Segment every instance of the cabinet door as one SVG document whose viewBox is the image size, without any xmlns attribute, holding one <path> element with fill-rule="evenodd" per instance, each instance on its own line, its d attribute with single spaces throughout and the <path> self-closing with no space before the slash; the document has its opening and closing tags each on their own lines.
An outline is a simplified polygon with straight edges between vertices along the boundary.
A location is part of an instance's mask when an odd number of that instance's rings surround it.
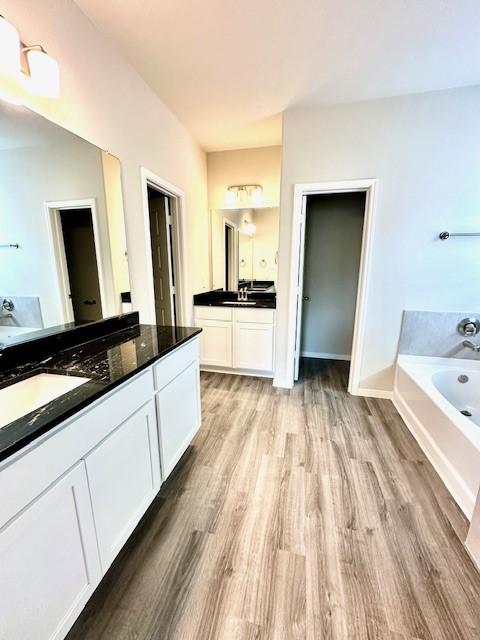
<svg viewBox="0 0 480 640">
<path fill-rule="evenodd" d="M 157 394 L 157 410 L 163 480 L 165 480 L 187 448 L 200 426 L 201 420 L 199 376 L 198 362 L 193 362 L 160 390 Z"/>
<path fill-rule="evenodd" d="M 160 488 L 160 467 L 155 413 L 153 400 L 131 416 L 85 458 L 102 568 L 105 572 L 135 527 Z"/>
<path fill-rule="evenodd" d="M 99 582 L 101 573 L 85 468 L 83 460 L 15 517 L 0 531 L 0 638 L 11 640 L 58 640 L 64 637 Z"/>
<path fill-rule="evenodd" d="M 232 323 L 227 321 L 205 320 L 197 320 L 197 325 L 203 329 L 200 335 L 200 363 L 206 365 L 224 367 L 233 367 L 232 356 Z"/>
<path fill-rule="evenodd" d="M 273 325 L 248 323 L 236 323 L 234 342 L 235 346 L 234 363 L 234 368 L 248 369 L 269 372 L 273 371 L 274 330 Z"/>
</svg>

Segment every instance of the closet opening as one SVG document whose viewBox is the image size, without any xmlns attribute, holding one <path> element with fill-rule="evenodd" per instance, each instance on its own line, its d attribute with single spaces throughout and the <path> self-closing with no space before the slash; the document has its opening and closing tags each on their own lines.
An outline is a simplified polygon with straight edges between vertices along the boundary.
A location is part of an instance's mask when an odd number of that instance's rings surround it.
<svg viewBox="0 0 480 640">
<path fill-rule="evenodd" d="M 306 196 L 304 256 L 301 309 L 300 358 L 308 358 L 349 361 L 351 357 L 364 219 L 366 196 L 365 191 L 354 193 L 318 194 Z"/>
<path fill-rule="evenodd" d="M 345 361 L 345 376 L 348 381 L 348 392 L 362 396 L 367 390 L 360 385 L 370 258 L 372 243 L 376 179 L 324 183 L 295 184 L 292 242 L 291 282 L 291 298 L 289 314 L 286 382 L 292 385 L 298 380 L 303 359 L 311 357 L 310 363 L 325 360 Z"/>
</svg>

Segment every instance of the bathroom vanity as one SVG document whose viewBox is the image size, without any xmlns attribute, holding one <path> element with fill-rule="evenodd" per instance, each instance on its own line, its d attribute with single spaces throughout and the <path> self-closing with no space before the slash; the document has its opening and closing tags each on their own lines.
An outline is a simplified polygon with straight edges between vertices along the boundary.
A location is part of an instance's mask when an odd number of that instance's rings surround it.
<svg viewBox="0 0 480 640">
<path fill-rule="evenodd" d="M 274 367 L 275 332 L 275 294 L 253 293 L 248 296 L 248 300 L 238 300 L 238 293 L 225 291 L 214 291 L 194 296 L 194 309 L 195 325 L 203 330 L 200 340 L 200 362 L 202 369 L 259 376 L 273 377 Z"/>
<path fill-rule="evenodd" d="M 149 326 L 128 323 L 126 327 L 56 352 L 54 356 L 44 357 L 54 336 L 40 340 L 37 359 L 26 361 L 22 352 L 16 367 L 0 372 L 0 393 L 14 391 L 16 385 L 42 375 L 76 377 L 72 389 L 2 427 L 0 435 L 0 637 L 12 640 L 31 638 L 58 640 L 64 637 L 167 478 L 189 445 L 201 423 L 198 342 L 199 329 Z M 36 343 L 32 342 L 28 351 L 35 353 Z M 31 401 L 32 387 L 24 402 Z"/>
</svg>

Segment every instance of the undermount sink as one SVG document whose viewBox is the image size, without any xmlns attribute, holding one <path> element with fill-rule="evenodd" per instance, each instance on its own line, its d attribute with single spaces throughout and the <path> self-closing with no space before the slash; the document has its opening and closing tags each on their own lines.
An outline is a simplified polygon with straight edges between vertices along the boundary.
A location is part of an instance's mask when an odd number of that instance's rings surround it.
<svg viewBox="0 0 480 640">
<path fill-rule="evenodd" d="M 91 380 L 85 377 L 62 375 L 64 374 L 41 373 L 10 385 L 0 390 L 0 428 L 27 414 L 36 409 Z"/>
<path fill-rule="evenodd" d="M 240 301 L 234 300 L 232 301 L 226 301 L 222 302 L 222 304 L 227 305 L 235 304 L 236 305 L 251 306 L 255 306 L 257 302 L 253 301 Z"/>
</svg>

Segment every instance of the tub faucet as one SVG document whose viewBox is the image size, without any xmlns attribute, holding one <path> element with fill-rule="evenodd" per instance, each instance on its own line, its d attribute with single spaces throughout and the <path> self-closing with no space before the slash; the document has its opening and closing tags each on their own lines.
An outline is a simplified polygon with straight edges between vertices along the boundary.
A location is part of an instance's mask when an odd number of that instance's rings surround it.
<svg viewBox="0 0 480 640">
<path fill-rule="evenodd" d="M 463 346 L 470 349 L 475 352 L 480 352 L 480 344 L 476 344 L 469 340 L 466 340 L 462 342 Z"/>
</svg>

